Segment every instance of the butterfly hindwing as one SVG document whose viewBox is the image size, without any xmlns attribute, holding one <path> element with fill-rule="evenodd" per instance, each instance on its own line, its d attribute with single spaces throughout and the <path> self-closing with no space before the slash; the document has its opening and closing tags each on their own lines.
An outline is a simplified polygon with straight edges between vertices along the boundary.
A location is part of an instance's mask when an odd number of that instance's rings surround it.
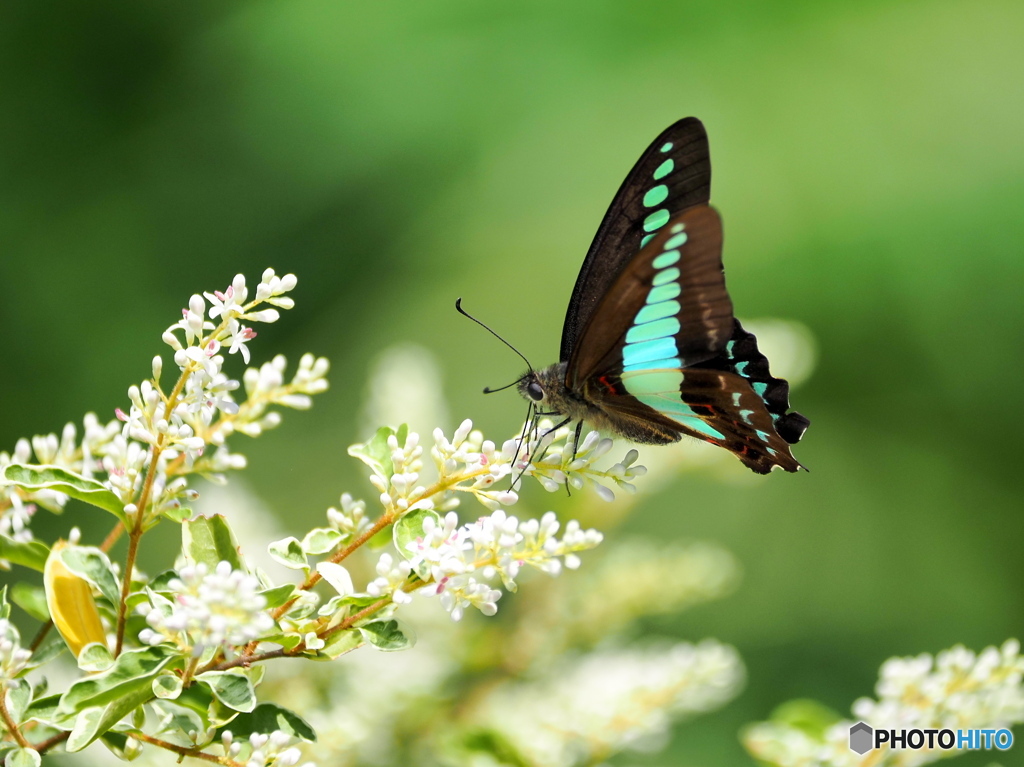
<svg viewBox="0 0 1024 767">
<path fill-rule="evenodd" d="M 792 455 L 789 445 L 776 431 L 774 418 L 748 380 L 734 373 L 698 367 L 683 369 L 653 369 L 622 372 L 619 376 L 604 376 L 598 381 L 603 385 L 586 387 L 591 401 L 603 410 L 613 429 L 625 433 L 633 433 L 634 440 L 661 443 L 677 440 L 684 434 L 726 448 L 756 473 L 766 474 L 776 465 L 791 473 L 802 467 Z M 638 429 L 646 429 L 661 438 L 641 439 Z"/>
<path fill-rule="evenodd" d="M 640 251 L 644 244 L 672 218 L 689 207 L 707 203 L 710 198 L 710 164 L 707 135 L 699 119 L 690 117 L 679 121 L 668 128 L 648 147 L 624 181 L 603 219 L 582 266 L 569 303 L 563 328 L 560 360 L 569 360 L 600 301 L 632 258 Z"/>
<path fill-rule="evenodd" d="M 787 381 L 773 377 L 770 372 L 768 360 L 758 349 L 755 336 L 744 329 L 738 320 L 734 320 L 732 337 L 721 354 L 699 365 L 702 368 L 731 372 L 744 378 L 762 401 L 765 409 L 772 419 L 775 430 L 787 443 L 794 444 L 798 442 L 809 425 L 809 419 L 797 412 L 789 412 L 789 386 Z"/>
</svg>

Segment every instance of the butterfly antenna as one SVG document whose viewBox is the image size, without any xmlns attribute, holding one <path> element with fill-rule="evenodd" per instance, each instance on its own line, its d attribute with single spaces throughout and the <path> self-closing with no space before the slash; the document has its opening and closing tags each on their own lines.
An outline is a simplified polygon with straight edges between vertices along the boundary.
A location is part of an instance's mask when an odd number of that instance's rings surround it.
<svg viewBox="0 0 1024 767">
<path fill-rule="evenodd" d="M 461 305 L 461 297 L 455 301 L 455 307 L 459 313 L 468 318 L 482 327 L 515 352 L 527 365 L 532 372 L 533 366 L 523 354 L 495 331 L 478 319 L 474 317 L 464 310 Z M 519 383 L 522 379 L 522 378 L 500 389 L 484 390 L 485 393 L 492 393 L 512 386 Z"/>
</svg>

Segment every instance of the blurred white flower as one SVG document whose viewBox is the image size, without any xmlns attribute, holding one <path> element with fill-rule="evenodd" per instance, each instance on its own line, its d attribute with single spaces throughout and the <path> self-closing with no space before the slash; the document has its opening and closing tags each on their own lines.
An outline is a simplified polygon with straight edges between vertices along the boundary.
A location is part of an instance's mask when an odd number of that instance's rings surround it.
<svg viewBox="0 0 1024 767">
<path fill-rule="evenodd" d="M 480 723 L 506 737 L 527 763 L 541 767 L 569 767 L 599 763 L 625 749 L 646 750 L 663 744 L 673 722 L 720 707 L 736 695 L 745 677 L 742 664 L 735 649 L 709 640 L 698 645 L 678 644 L 674 646 L 592 653 L 562 668 L 549 677 L 535 682 L 504 683 L 483 704 Z"/>
<path fill-rule="evenodd" d="M 887 747 L 858 755 L 849 748 L 849 728 L 857 720 L 863 721 L 875 728 L 896 729 L 1000 729 L 1024 722 L 1024 663 L 1017 640 L 1008 640 L 1001 648 L 989 647 L 977 655 L 960 645 L 935 656 L 924 654 L 909 658 L 891 658 L 883 664 L 876 688 L 877 700 L 862 697 L 853 704 L 853 720 L 840 721 L 817 735 L 785 722 L 762 722 L 749 727 L 744 738 L 745 747 L 759 760 L 782 767 L 912 767 L 963 753 L 958 749 L 893 750 Z"/>
<path fill-rule="evenodd" d="M 8 619 L 0 619 L 0 682 L 4 682 L 15 678 L 24 669 L 32 654 L 29 650 L 21 647 L 19 633 L 14 625 Z"/>
</svg>

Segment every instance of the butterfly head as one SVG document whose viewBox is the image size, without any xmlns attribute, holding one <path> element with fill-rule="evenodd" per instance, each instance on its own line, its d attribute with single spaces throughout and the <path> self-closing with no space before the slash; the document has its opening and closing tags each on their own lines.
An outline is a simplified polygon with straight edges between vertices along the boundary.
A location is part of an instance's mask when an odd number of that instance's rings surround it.
<svg viewBox="0 0 1024 767">
<path fill-rule="evenodd" d="M 564 362 L 539 370 L 530 370 L 518 381 L 517 388 L 522 396 L 533 405 L 537 412 L 541 414 L 567 414 L 565 405 L 566 395 L 565 376 L 566 366 Z"/>
</svg>

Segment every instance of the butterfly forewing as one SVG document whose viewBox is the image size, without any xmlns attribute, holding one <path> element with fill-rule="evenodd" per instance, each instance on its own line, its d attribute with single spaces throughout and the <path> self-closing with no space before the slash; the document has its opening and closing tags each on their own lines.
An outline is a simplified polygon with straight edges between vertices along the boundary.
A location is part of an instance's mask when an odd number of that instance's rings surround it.
<svg viewBox="0 0 1024 767">
<path fill-rule="evenodd" d="M 648 147 L 626 178 L 605 215 L 584 261 L 569 303 L 563 328 L 560 360 L 569 360 L 600 301 L 633 256 L 671 219 L 689 207 L 707 203 L 710 198 L 710 165 L 707 136 L 702 123 L 692 116 L 679 121 L 668 128 Z"/>
<path fill-rule="evenodd" d="M 717 212 L 704 204 L 690 209 L 670 220 L 656 236 L 626 266 L 604 296 L 569 360 L 566 385 L 571 389 L 577 388 L 588 378 L 610 371 L 686 367 L 712 358 L 726 347 L 733 330 L 732 304 L 726 289 L 721 260 L 722 235 L 721 222 Z"/>
</svg>

